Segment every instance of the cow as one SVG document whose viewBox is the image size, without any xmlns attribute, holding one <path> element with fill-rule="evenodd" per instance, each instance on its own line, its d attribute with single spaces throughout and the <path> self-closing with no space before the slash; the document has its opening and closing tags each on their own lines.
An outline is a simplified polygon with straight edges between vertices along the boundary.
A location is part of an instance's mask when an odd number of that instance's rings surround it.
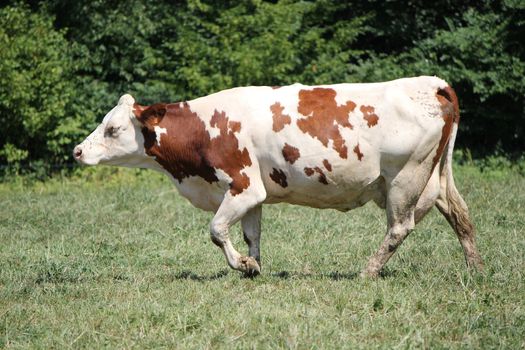
<svg viewBox="0 0 525 350">
<path fill-rule="evenodd" d="M 182 196 L 186 198 L 196 207 L 214 213 L 210 228 L 212 242 L 221 249 L 230 267 L 249 276 L 260 274 L 260 242 L 262 205 L 283 202 L 317 208 L 329 208 L 346 211 L 359 207 L 371 200 L 386 211 L 387 227 L 385 238 L 376 253 L 371 256 L 361 276 L 377 277 L 385 264 L 414 227 L 433 206 L 437 207 L 455 231 L 463 250 L 467 266 L 476 269 L 482 269 L 482 260 L 475 244 L 475 230 L 468 213 L 468 208 L 455 186 L 452 171 L 452 155 L 459 122 L 458 98 L 448 83 L 438 77 L 423 76 L 376 83 L 307 86 L 300 84 L 276 87 L 257 86 L 233 88 L 185 102 L 139 105 L 130 94 L 123 95 L 97 128 L 72 151 L 77 162 L 88 165 L 101 164 L 154 169 L 169 176 Z M 240 220 L 249 253 L 242 256 L 233 246 L 229 236 L 229 228 Z"/>
</svg>

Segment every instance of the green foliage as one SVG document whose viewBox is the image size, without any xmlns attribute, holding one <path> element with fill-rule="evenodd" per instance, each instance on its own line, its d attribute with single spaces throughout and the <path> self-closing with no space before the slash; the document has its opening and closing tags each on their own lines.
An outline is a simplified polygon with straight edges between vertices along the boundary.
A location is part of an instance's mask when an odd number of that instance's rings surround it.
<svg viewBox="0 0 525 350">
<path fill-rule="evenodd" d="M 196 5 L 190 2 L 189 11 L 179 30 L 180 38 L 166 55 L 175 55 L 180 78 L 184 79 L 183 83 L 199 95 L 234 86 L 257 85 L 273 85 L 288 84 L 298 81 L 309 84 L 336 82 L 344 81 L 344 74 L 347 70 L 348 61 L 359 55 L 360 51 L 353 49 L 352 45 L 360 35 L 366 32 L 366 28 L 363 24 L 367 17 L 363 16 L 347 19 L 336 19 L 338 14 L 347 10 L 348 5 L 336 5 L 336 2 L 320 1 L 315 3 L 286 1 L 275 3 L 252 1 L 229 6 Z M 330 26 L 326 26 L 327 20 L 331 21 Z"/>
<path fill-rule="evenodd" d="M 525 8 L 520 0 L 458 2 L 443 0 L 428 3 L 399 1 L 348 1 L 325 0 L 235 1 L 187 0 L 182 2 L 135 0 L 30 0 L 27 5 L 17 2 L 0 7 L 0 121 L 4 126 L 0 133 L 0 162 L 10 164 L 40 160 L 48 164 L 68 163 L 72 146 L 84 137 L 125 92 L 132 93 L 142 104 L 190 99 L 220 90 L 242 85 L 282 85 L 297 82 L 308 84 L 379 81 L 417 75 L 438 75 L 451 83 L 458 93 L 463 116 L 458 144 L 471 149 L 474 156 L 493 154 L 497 144 L 506 152 L 521 154 L 524 148 L 525 128 L 525 47 L 522 43 L 525 32 Z"/>
<path fill-rule="evenodd" d="M 10 143 L 6 143 L 3 148 L 0 152 L 0 156 L 4 156 L 8 163 L 18 163 L 28 157 L 28 151 L 19 149 L 17 147 Z"/>
<path fill-rule="evenodd" d="M 493 154 L 480 158 L 473 159 L 471 152 L 468 149 L 455 151 L 454 158 L 458 164 L 465 165 L 474 166 L 486 176 L 492 178 L 497 178 L 502 180 L 504 178 L 511 172 L 525 177 L 525 155 L 522 155 L 518 158 L 510 160 L 508 156 L 499 146 Z"/>
<path fill-rule="evenodd" d="M 27 160 L 46 159 L 50 162 L 63 162 L 69 159 L 71 146 L 80 138 L 86 135 L 86 126 L 92 126 L 93 117 L 90 113 L 76 107 L 77 94 L 81 91 L 73 75 L 76 64 L 71 57 L 71 46 L 64 37 L 64 31 L 54 29 L 52 17 L 44 12 L 32 12 L 28 7 L 20 6 L 0 8 L 0 40 L 2 48 L 0 52 L 0 122 L 3 126 L 0 130 L 0 159 L 13 166 L 18 167 L 20 162 Z"/>
<path fill-rule="evenodd" d="M 360 65 L 355 73 L 359 80 L 374 81 L 414 75 L 437 75 L 447 80 L 456 90 L 460 99 L 463 118 L 460 125 L 462 130 L 459 140 L 459 144 L 470 146 L 477 155 L 494 153 L 496 144 L 502 145 L 505 150 L 523 151 L 523 140 L 525 136 L 525 51 L 516 33 L 525 34 L 524 12 L 511 5 L 501 5 L 494 9 L 489 8 L 487 4 L 475 8 L 468 5 L 460 14 L 453 17 L 448 13 L 443 13 L 445 27 L 437 28 L 427 36 L 420 38 L 403 51 L 393 55 L 390 53 L 380 54 Z"/>
</svg>

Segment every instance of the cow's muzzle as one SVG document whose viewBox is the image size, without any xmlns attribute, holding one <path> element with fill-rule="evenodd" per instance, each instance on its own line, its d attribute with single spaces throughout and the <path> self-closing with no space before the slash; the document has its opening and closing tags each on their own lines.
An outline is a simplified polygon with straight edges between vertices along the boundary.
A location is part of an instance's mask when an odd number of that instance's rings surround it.
<svg viewBox="0 0 525 350">
<path fill-rule="evenodd" d="M 78 162 L 81 159 L 82 155 L 82 148 L 80 146 L 76 146 L 73 151 L 73 156 Z"/>
</svg>

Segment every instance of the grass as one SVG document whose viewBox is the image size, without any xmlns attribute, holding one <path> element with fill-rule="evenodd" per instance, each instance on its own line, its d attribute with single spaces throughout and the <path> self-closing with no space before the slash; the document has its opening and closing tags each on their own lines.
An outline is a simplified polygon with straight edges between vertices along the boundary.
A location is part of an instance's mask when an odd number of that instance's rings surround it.
<svg viewBox="0 0 525 350">
<path fill-rule="evenodd" d="M 456 169 L 457 184 L 468 203 L 478 231 L 478 245 L 486 265 L 485 273 L 471 275 L 466 271 L 459 243 L 446 222 L 435 210 L 419 225 L 388 264 L 384 276 L 376 280 L 363 280 L 356 276 L 383 239 L 385 221 L 383 212 L 371 204 L 348 213 L 284 205 L 265 206 L 263 210 L 262 275 L 251 281 L 228 269 L 221 252 L 209 241 L 208 226 L 212 215 L 194 208 L 177 194 L 169 181 L 149 172 L 118 171 L 86 171 L 82 177 L 27 184 L 23 180 L 0 184 L 0 348 L 202 348 L 244 349 L 289 348 L 293 349 L 366 348 L 525 348 L 524 260 L 525 254 L 525 178 L 514 172 L 481 172 L 474 167 L 463 166 Z M 247 250 L 236 226 L 232 235 L 239 250 Z"/>
</svg>

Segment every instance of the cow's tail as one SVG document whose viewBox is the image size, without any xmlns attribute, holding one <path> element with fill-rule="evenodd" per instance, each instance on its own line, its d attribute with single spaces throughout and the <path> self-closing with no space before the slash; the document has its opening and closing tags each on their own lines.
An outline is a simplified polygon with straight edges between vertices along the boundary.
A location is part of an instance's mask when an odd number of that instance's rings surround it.
<svg viewBox="0 0 525 350">
<path fill-rule="evenodd" d="M 446 181 L 445 194 L 450 209 L 455 209 L 459 217 L 469 216 L 467 211 L 464 215 L 463 210 L 459 210 L 464 207 L 466 210 L 466 204 L 459 194 L 455 186 L 452 167 L 454 146 L 457 134 L 460 119 L 458 99 L 454 91 L 451 87 L 447 86 L 446 88 L 438 90 L 438 94 L 446 98 L 453 106 L 453 121 L 448 142 L 446 146 L 445 151 L 441 160 L 440 169 L 442 179 Z"/>
<path fill-rule="evenodd" d="M 468 208 L 465 202 L 455 186 L 452 167 L 454 146 L 457 134 L 460 119 L 458 99 L 454 91 L 451 87 L 447 86 L 437 92 L 452 103 L 454 112 L 453 122 L 447 146 L 440 163 L 440 169 L 441 187 L 439 199 L 436 204 L 438 208 L 453 228 L 464 250 L 466 262 L 469 267 L 482 268 L 482 260 L 475 246 L 475 229 L 470 218 Z"/>
</svg>

